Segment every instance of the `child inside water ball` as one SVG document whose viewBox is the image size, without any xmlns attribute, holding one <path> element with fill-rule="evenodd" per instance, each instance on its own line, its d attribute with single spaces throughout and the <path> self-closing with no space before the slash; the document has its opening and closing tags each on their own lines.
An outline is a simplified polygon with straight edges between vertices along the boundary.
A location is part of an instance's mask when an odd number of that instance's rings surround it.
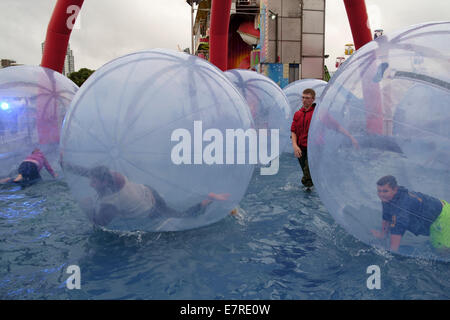
<svg viewBox="0 0 450 320">
<path fill-rule="evenodd" d="M 409 231 L 416 235 L 421 235 L 430 236 L 431 243 L 434 248 L 443 249 L 450 249 L 450 204 L 444 201 L 419 192 L 415 192 L 398 185 L 395 177 L 390 175 L 380 178 L 377 182 L 377 190 L 378 196 L 382 202 L 383 213 L 382 218 L 382 226 L 381 231 L 376 230 L 372 230 L 372 234 L 377 238 L 383 239 L 390 233 L 390 249 L 394 251 L 398 250 L 402 238 L 406 231 Z"/>
<path fill-rule="evenodd" d="M 106 226 L 115 218 L 163 217 L 167 218 L 171 217 L 184 218 L 198 216 L 205 212 L 206 208 L 214 201 L 227 201 L 231 194 L 223 193 L 219 194 L 211 192 L 206 199 L 184 211 L 178 211 L 168 206 L 164 200 L 158 192 L 149 186 L 132 182 L 128 180 L 125 176 L 117 172 L 112 171 L 103 165 L 88 169 L 68 163 L 61 163 L 65 169 L 75 174 L 89 178 L 91 187 L 96 191 L 96 199 L 88 198 L 82 201 L 81 206 L 86 213 L 90 221 L 99 226 Z"/>
<path fill-rule="evenodd" d="M 54 171 L 47 159 L 43 153 L 39 148 L 35 148 L 21 163 L 19 166 L 17 175 L 15 178 L 9 177 L 1 179 L 0 182 L 2 184 L 9 183 L 11 182 L 20 184 L 24 187 L 29 186 L 38 182 L 42 180 L 40 173 L 41 170 L 44 166 L 48 172 L 56 179 L 58 175 Z"/>
</svg>

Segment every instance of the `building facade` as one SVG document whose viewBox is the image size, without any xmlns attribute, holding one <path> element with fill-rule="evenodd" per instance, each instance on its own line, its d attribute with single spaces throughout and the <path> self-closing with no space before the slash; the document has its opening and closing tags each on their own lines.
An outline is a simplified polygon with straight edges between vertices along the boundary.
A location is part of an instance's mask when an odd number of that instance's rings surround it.
<svg viewBox="0 0 450 320">
<path fill-rule="evenodd" d="M 228 69 L 240 68 L 247 69 L 252 69 L 266 75 L 283 87 L 289 83 L 300 79 L 311 78 L 322 79 L 326 78 L 324 61 L 325 33 L 325 0 L 233 0 L 230 19 L 228 52 Z M 192 38 L 193 53 L 206 59 L 209 59 L 209 35 L 211 0 L 186 0 L 197 14 L 193 18 Z"/>
<path fill-rule="evenodd" d="M 75 69 L 74 58 L 72 50 L 70 48 L 70 44 L 68 44 L 67 50 L 64 63 L 64 67 L 62 73 L 63 75 L 67 77 L 70 73 L 75 72 Z M 44 47 L 45 43 L 44 41 L 41 45 L 42 53 L 44 52 Z"/>
<path fill-rule="evenodd" d="M 20 65 L 21 64 L 17 64 L 16 61 L 8 59 L 1 59 L 0 62 L 0 68 L 5 68 L 7 67 Z"/>
</svg>

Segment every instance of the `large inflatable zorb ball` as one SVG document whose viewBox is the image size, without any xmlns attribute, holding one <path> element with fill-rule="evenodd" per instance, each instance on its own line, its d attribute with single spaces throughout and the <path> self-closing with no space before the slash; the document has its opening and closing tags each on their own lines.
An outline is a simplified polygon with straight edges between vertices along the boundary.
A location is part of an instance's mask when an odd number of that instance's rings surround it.
<svg viewBox="0 0 450 320">
<path fill-rule="evenodd" d="M 87 213 L 98 214 L 99 207 L 109 205 L 112 211 L 119 211 L 111 220 L 97 223 L 114 230 L 129 231 L 174 231 L 204 226 L 222 220 L 239 203 L 245 192 L 252 174 L 254 165 L 249 162 L 250 149 L 244 133 L 253 126 L 250 113 L 241 95 L 220 70 L 203 59 L 183 53 L 158 49 L 126 55 L 114 60 L 101 67 L 85 82 L 75 98 L 64 124 L 61 145 L 63 156 L 63 168 L 73 194 Z M 111 190 L 99 190 L 98 184 L 109 183 Z M 97 178 L 101 172 L 112 181 Z M 211 193 L 218 195 L 220 199 L 211 197 Z"/>
<path fill-rule="evenodd" d="M 263 140 L 258 149 L 259 159 L 259 163 L 264 165 L 277 158 L 289 142 L 290 132 L 290 111 L 289 104 L 285 95 L 280 87 L 268 77 L 253 71 L 238 69 L 232 69 L 224 73 L 239 90 L 247 102 L 249 108 L 252 115 L 255 127 L 260 133 L 267 132 L 267 144 Z"/>
<path fill-rule="evenodd" d="M 330 82 L 321 99 L 320 107 L 315 113 L 310 127 L 308 145 L 309 162 L 313 181 L 326 207 L 340 225 L 362 241 L 407 255 L 449 260 L 448 254 L 442 253 L 450 238 L 450 219 L 438 200 L 450 201 L 450 84 L 450 22 L 439 22 L 413 26 L 390 35 L 384 35 L 360 48 L 337 72 Z M 392 178 L 379 179 L 387 176 L 393 176 L 397 183 L 387 184 Z M 383 223 L 390 234 L 380 233 Z M 358 141 L 358 145 L 352 144 L 349 134 Z M 432 201 L 428 196 L 438 199 Z"/>
<path fill-rule="evenodd" d="M 299 110 L 302 106 L 302 94 L 305 89 L 313 89 L 315 92 L 315 103 L 319 105 L 320 98 L 325 88 L 326 88 L 327 82 L 322 80 L 316 79 L 303 79 L 292 82 L 287 86 L 282 89 L 288 100 L 290 108 L 290 121 L 292 122 L 295 112 Z M 289 142 L 285 148 L 284 152 L 293 152 L 292 146 Z"/>
<path fill-rule="evenodd" d="M 60 131 L 64 117 L 72 99 L 78 88 L 73 82 L 59 73 L 49 69 L 37 66 L 14 66 L 0 69 L 0 178 L 15 174 L 18 166 L 35 148 L 40 148 L 44 153 L 51 164 L 56 170 L 60 135 Z"/>
</svg>

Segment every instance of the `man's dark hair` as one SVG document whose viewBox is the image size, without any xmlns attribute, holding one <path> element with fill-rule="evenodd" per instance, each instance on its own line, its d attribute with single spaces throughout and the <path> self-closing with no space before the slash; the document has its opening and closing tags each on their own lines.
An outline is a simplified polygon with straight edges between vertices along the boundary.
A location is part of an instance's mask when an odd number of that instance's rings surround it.
<svg viewBox="0 0 450 320">
<path fill-rule="evenodd" d="M 397 187 L 397 182 L 395 177 L 391 175 L 388 175 L 381 178 L 377 181 L 377 185 L 379 186 L 383 186 L 387 184 L 393 189 Z"/>
</svg>

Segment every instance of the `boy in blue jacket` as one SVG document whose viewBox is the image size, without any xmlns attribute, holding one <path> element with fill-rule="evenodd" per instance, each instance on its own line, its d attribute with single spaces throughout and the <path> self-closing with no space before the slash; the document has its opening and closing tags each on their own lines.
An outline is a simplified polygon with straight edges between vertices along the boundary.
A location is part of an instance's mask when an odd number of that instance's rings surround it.
<svg viewBox="0 0 450 320">
<path fill-rule="evenodd" d="M 390 175 L 382 177 L 378 180 L 377 185 L 378 196 L 382 202 L 383 213 L 382 220 L 382 231 L 372 230 L 372 234 L 378 238 L 384 238 L 390 233 L 390 249 L 394 251 L 398 250 L 402 237 L 407 230 L 416 235 L 422 235 L 429 236 L 433 247 L 438 248 L 450 248 L 450 204 L 443 200 L 438 199 L 422 193 L 411 191 L 402 186 L 398 186 L 395 177 Z"/>
</svg>

